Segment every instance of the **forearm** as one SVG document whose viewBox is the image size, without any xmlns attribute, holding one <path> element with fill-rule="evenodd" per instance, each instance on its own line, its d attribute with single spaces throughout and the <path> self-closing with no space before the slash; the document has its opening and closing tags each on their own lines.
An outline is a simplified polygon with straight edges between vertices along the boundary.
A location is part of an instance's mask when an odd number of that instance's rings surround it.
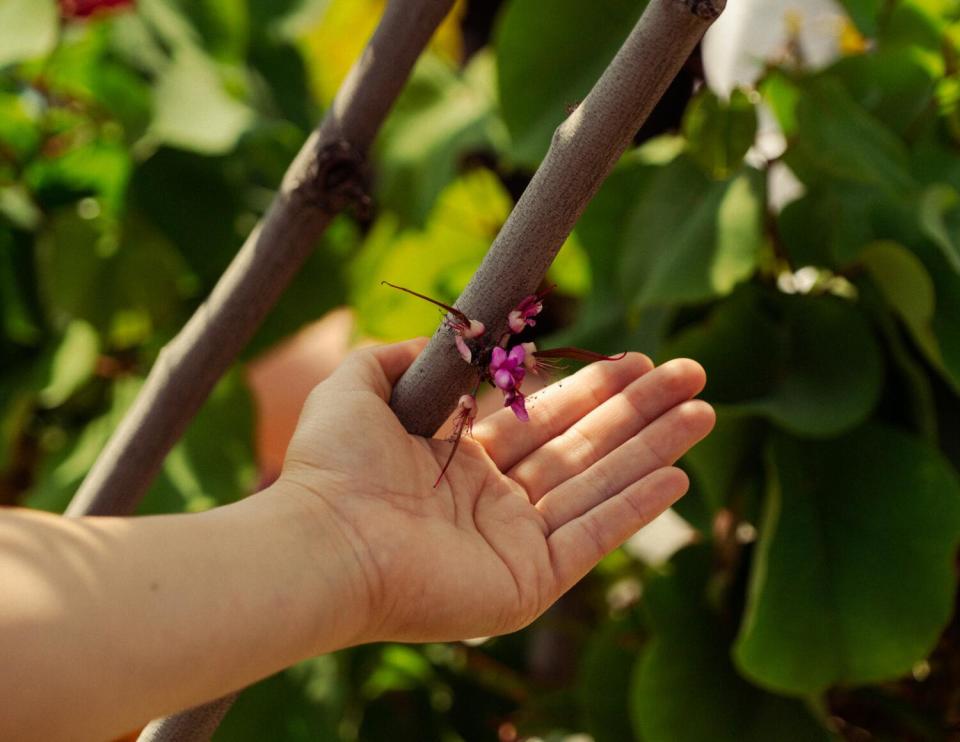
<svg viewBox="0 0 960 742">
<path fill-rule="evenodd" d="M 101 518 L 71 520 L 21 511 L 0 513 L 0 697 L 18 700 L 0 706 L 0 739 L 97 739 L 132 728 L 152 717 L 202 702 L 250 683 L 303 658 L 353 643 L 359 623 L 348 566 L 336 562 L 337 549 L 315 508 L 305 507 L 303 493 L 274 488 L 242 502 L 206 513 L 127 519 Z"/>
</svg>

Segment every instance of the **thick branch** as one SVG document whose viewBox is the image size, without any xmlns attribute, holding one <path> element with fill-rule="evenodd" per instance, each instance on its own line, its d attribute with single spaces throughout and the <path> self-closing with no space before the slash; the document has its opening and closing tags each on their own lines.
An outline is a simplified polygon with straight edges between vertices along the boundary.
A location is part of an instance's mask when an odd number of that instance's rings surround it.
<svg viewBox="0 0 960 742">
<path fill-rule="evenodd" d="M 378 28 L 359 61 L 354 65 L 324 120 L 309 138 L 289 169 L 279 191 L 262 222 L 253 231 L 209 297 L 174 340 L 161 353 L 135 403 L 110 440 L 68 508 L 67 515 L 131 514 L 148 489 L 166 456 L 208 396 L 212 388 L 241 351 L 316 245 L 317 239 L 334 216 L 360 192 L 360 164 L 423 48 L 452 5 L 454 0 L 391 0 Z"/>
<path fill-rule="evenodd" d="M 536 291 L 548 268 L 586 206 L 710 25 L 723 9 L 726 0 L 651 0 L 640 20 L 588 96 L 556 130 L 549 152 L 456 305 L 469 317 L 481 320 L 496 338 L 506 329 L 506 317 L 522 298 Z M 408 431 L 431 437 L 455 407 L 457 399 L 475 383 L 475 375 L 456 352 L 451 331 L 441 326 L 426 349 L 397 384 L 390 404 Z"/>
</svg>

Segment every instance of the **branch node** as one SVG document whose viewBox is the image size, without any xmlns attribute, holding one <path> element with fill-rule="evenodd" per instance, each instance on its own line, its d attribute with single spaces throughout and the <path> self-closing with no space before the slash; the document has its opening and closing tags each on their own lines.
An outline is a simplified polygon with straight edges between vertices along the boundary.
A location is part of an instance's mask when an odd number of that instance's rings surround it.
<svg viewBox="0 0 960 742">
<path fill-rule="evenodd" d="M 367 190 L 363 155 L 345 140 L 339 139 L 319 147 L 316 156 L 310 163 L 307 173 L 294 190 L 294 196 L 300 199 L 307 205 L 330 214 L 335 214 L 350 206 L 354 208 L 359 219 L 365 218 L 370 206 L 371 200 Z"/>
<path fill-rule="evenodd" d="M 711 21 L 715 20 L 722 12 L 726 4 L 726 0 L 684 0 L 692 13 L 697 16 L 706 20 Z"/>
</svg>

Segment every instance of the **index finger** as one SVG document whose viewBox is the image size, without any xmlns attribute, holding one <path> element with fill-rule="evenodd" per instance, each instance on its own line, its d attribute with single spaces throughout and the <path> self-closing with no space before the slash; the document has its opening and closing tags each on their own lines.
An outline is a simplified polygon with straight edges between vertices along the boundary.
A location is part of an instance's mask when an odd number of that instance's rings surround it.
<svg viewBox="0 0 960 742">
<path fill-rule="evenodd" d="M 623 359 L 615 361 L 597 361 L 569 377 L 554 383 L 529 398 L 530 421 L 520 422 L 509 409 L 503 409 L 477 423 L 474 428 L 474 438 L 481 443 L 501 471 L 507 471 L 545 443 L 559 435 L 600 404 L 620 392 L 632 382 L 652 369 L 653 365 L 648 357 L 639 353 L 628 353 Z"/>
</svg>

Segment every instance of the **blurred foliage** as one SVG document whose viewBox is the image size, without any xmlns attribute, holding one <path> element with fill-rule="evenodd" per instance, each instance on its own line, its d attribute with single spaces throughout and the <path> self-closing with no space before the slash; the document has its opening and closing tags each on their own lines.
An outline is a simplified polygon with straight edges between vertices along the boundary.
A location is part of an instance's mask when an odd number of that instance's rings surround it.
<svg viewBox="0 0 960 742">
<path fill-rule="evenodd" d="M 692 355 L 708 368 L 707 397 L 720 413 L 716 432 L 683 460 L 693 486 L 677 510 L 699 531 L 698 541 L 659 566 L 618 551 L 533 626 L 514 635 L 468 644 L 361 647 L 305 662 L 244 692 L 216 739 L 504 740 L 588 733 L 596 742 L 716 740 L 951 740 L 960 730 L 958 632 L 954 611 L 960 513 L 960 5 L 954 0 L 844 0 L 848 55 L 817 71 L 788 56 L 726 99 L 701 86 L 675 129 L 630 150 L 591 203 L 552 271 L 558 288 L 541 322 L 559 344 L 575 343 L 603 352 L 638 347 L 659 359 Z M 266 207 L 283 173 L 372 31 L 384 0 L 137 0 L 4 0 L 0 10 L 0 502 L 61 511 L 131 403 L 157 353 L 202 301 Z M 384 278 L 451 301 L 473 272 L 550 143 L 551 132 L 587 91 L 646 4 L 641 0 L 511 0 L 488 4 L 460 1 L 414 72 L 370 157 L 375 206 L 369 219 L 340 216 L 244 355 L 247 361 L 335 306 L 352 305 L 361 333 L 390 340 L 433 331 L 436 311 L 380 284 Z M 242 363 L 224 379 L 165 465 L 141 512 L 195 511 L 234 500 L 257 486 L 252 407 Z M 786 173 L 800 186 L 784 205 L 772 193 Z M 783 135 L 782 154 L 753 145 L 772 128 Z"/>
</svg>

